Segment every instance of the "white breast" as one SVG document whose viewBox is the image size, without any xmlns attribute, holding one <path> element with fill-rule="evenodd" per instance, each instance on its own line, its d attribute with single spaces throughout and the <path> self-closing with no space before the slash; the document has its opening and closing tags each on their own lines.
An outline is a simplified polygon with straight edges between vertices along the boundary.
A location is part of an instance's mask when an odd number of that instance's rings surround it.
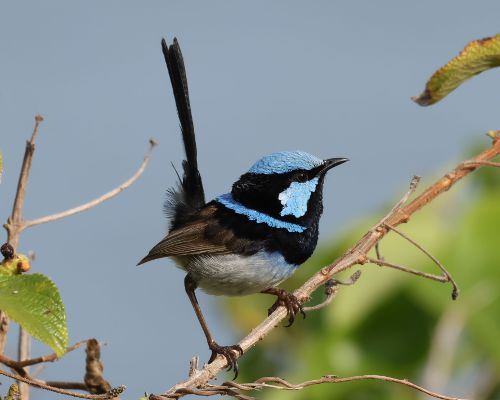
<svg viewBox="0 0 500 400">
<path fill-rule="evenodd" d="M 261 251 L 251 256 L 242 256 L 234 254 L 218 255 L 205 255 L 177 257 L 175 260 L 180 267 L 191 274 L 201 289 L 210 294 L 217 295 L 245 295 L 255 293 L 277 285 L 289 277 L 298 266 L 287 263 L 282 255 L 278 253 L 268 253 Z"/>
</svg>

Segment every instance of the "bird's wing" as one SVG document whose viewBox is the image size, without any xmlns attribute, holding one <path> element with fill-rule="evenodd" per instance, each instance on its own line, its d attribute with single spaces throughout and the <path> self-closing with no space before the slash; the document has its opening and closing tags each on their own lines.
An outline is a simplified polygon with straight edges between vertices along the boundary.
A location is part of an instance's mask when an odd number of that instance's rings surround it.
<svg viewBox="0 0 500 400">
<path fill-rule="evenodd" d="M 166 209 L 173 216 L 172 227 L 179 225 L 176 220 L 179 216 L 182 220 L 182 214 L 188 214 L 200 209 L 205 203 L 205 199 L 203 186 L 197 163 L 197 152 L 194 126 L 191 111 L 185 67 L 180 47 L 176 38 L 174 38 L 173 44 L 169 46 L 164 38 L 162 41 L 162 49 L 169 75 L 175 99 L 178 115 L 180 122 L 186 157 L 182 164 L 183 166 L 183 175 L 179 189 L 173 191 L 172 198 L 167 201 Z"/>
<path fill-rule="evenodd" d="M 139 262 L 139 265 L 152 260 L 165 257 L 170 257 L 191 255 L 212 254 L 226 254 L 231 251 L 223 244 L 218 244 L 206 238 L 204 234 L 207 224 L 206 222 L 202 222 L 185 225 L 181 228 L 170 231 L 166 237 L 150 250 L 149 254 Z"/>
<path fill-rule="evenodd" d="M 149 254 L 140 261 L 138 265 L 158 258 L 190 255 L 213 254 L 226 254 L 231 252 L 230 247 L 235 238 L 231 231 L 226 231 L 222 234 L 216 235 L 210 234 L 210 225 L 214 223 L 211 217 L 215 211 L 215 207 L 208 205 L 199 212 L 196 219 L 178 228 L 171 230 L 166 237 L 150 250 Z"/>
</svg>

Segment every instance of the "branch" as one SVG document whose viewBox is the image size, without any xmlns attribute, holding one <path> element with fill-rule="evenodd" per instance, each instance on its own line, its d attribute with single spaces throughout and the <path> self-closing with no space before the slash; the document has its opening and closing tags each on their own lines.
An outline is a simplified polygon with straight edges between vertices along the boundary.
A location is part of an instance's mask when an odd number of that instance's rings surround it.
<svg viewBox="0 0 500 400">
<path fill-rule="evenodd" d="M 21 326 L 19 326 L 18 345 L 18 360 L 21 361 L 30 357 L 31 344 L 30 337 L 27 331 Z M 30 395 L 29 391 L 29 387 L 26 383 L 18 382 L 18 385 L 22 400 L 29 400 Z M 29 366 L 22 370 L 25 370 L 27 375 L 29 372 Z"/>
<path fill-rule="evenodd" d="M 111 399 L 118 396 L 120 394 L 126 389 L 125 386 L 121 386 L 113 388 L 104 394 L 83 394 L 71 391 L 57 387 L 49 385 L 45 382 L 14 374 L 1 370 L 0 369 L 0 374 L 8 377 L 28 384 L 35 387 L 61 394 L 84 399 L 95 400 L 104 400 Z M 70 383 L 57 382 L 60 386 L 64 386 Z M 78 384 L 71 384 L 72 385 L 80 385 Z M 79 390 L 82 387 L 78 387 Z"/>
<path fill-rule="evenodd" d="M 482 161 L 468 161 L 463 163 L 464 166 L 490 166 L 498 168 L 500 168 L 500 162 Z"/>
<path fill-rule="evenodd" d="M 45 381 L 45 384 L 52 387 L 60 389 L 88 391 L 88 389 L 85 383 L 83 382 L 75 382 L 53 381 Z"/>
<path fill-rule="evenodd" d="M 370 257 L 366 257 L 362 262 L 367 262 L 375 264 L 381 266 L 389 267 L 395 269 L 408 273 L 419 276 L 436 281 L 444 283 L 449 281 L 448 276 L 441 276 L 419 271 L 409 267 L 398 264 L 393 263 L 382 260 L 375 259 Z M 455 289 L 454 292 L 455 295 Z"/>
<path fill-rule="evenodd" d="M 130 186 L 140 177 L 147 165 L 152 151 L 156 144 L 153 140 L 150 140 L 150 146 L 139 168 L 131 178 L 118 187 L 96 199 L 80 206 L 58 213 L 37 219 L 25 221 L 22 216 L 22 212 L 26 194 L 26 190 L 34 152 L 35 150 L 35 140 L 38 134 L 40 124 L 43 120 L 42 116 L 38 114 L 35 117 L 35 125 L 30 140 L 26 143 L 26 147 L 13 206 L 12 212 L 4 226 L 7 232 L 7 242 L 11 247 L 15 253 L 19 240 L 21 232 L 28 227 L 54 221 L 81 212 L 85 211 L 117 195 Z M 20 327 L 19 344 L 18 348 L 19 362 L 22 363 L 25 358 L 29 357 L 29 337 L 21 325 Z M 0 355 L 3 355 L 8 330 L 9 320 L 5 313 L 0 310 Z M 13 368 L 22 376 L 27 376 L 26 364 L 23 366 L 11 363 Z M 25 384 L 19 384 L 22 399 L 28 400 L 29 393 Z M 10 362 L 6 358 L 2 356 L 4 361 Z"/>
<path fill-rule="evenodd" d="M 363 264 L 366 260 L 366 255 L 386 234 L 388 230 L 385 224 L 394 227 L 407 222 L 413 214 L 447 190 L 460 180 L 481 166 L 483 162 L 488 161 L 500 154 L 500 135 L 494 135 L 492 146 L 472 159 L 460 164 L 453 170 L 445 175 L 407 205 L 403 207 L 403 204 L 414 190 L 415 182 L 406 196 L 392 209 L 390 213 L 371 229 L 350 249 L 342 256 L 329 265 L 324 267 L 314 275 L 293 293 L 297 298 L 304 302 L 317 289 L 324 284 L 336 274 L 358 264 Z M 209 380 L 213 378 L 227 367 L 226 357 L 218 356 L 211 364 L 207 364 L 200 370 L 194 371 L 186 380 L 175 385 L 166 391 L 162 396 L 176 398 L 183 396 L 186 391 L 190 391 L 206 386 Z M 287 316 L 286 307 L 278 307 L 274 312 L 256 327 L 244 338 L 238 343 L 245 353 L 271 332 Z"/>
<path fill-rule="evenodd" d="M 35 124 L 31 138 L 26 144 L 25 152 L 20 174 L 11 216 L 9 217 L 7 225 L 10 225 L 16 227 L 21 224 L 22 218 L 22 211 L 25 199 L 27 185 L 33 157 L 35 149 L 35 140 L 38 133 L 39 127 L 44 118 L 38 113 L 35 117 Z M 7 229 L 8 235 L 8 242 L 15 250 L 17 247 L 20 231 L 17 229 Z"/>
<path fill-rule="evenodd" d="M 136 172 L 126 181 L 112 190 L 93 200 L 79 206 L 57 213 L 31 220 L 25 220 L 22 226 L 22 230 L 32 226 L 38 225 L 58 220 L 90 209 L 114 197 L 129 187 L 141 176 L 149 161 L 152 151 L 157 144 L 152 138 L 149 143 L 149 148 L 141 164 Z"/>
<path fill-rule="evenodd" d="M 380 375 L 372 375 L 365 375 L 346 377 L 340 377 L 333 375 L 327 375 L 317 379 L 307 381 L 297 384 L 292 384 L 281 378 L 277 377 L 264 377 L 259 379 L 252 383 L 244 383 L 242 384 L 231 381 L 225 382 L 220 385 L 208 385 L 200 389 L 186 389 L 179 393 L 179 395 L 191 394 L 201 396 L 225 395 L 247 400 L 255 398 L 243 395 L 237 391 L 252 391 L 267 388 L 282 390 L 301 390 L 307 387 L 327 383 L 342 383 L 355 381 L 376 380 L 394 383 L 406 386 L 438 399 L 447 400 L 465 400 L 460 398 L 447 396 L 428 390 L 405 379 L 401 379 Z M 161 396 L 151 395 L 150 400 L 162 400 L 166 398 Z"/>
<path fill-rule="evenodd" d="M 306 312 L 315 311 L 323 308 L 330 304 L 336 296 L 338 292 L 338 286 L 340 285 L 349 286 L 355 284 L 361 275 L 361 270 L 357 270 L 347 281 L 343 281 L 336 279 L 329 279 L 325 284 L 325 293 L 326 297 L 324 301 L 314 306 L 303 307 L 303 311 Z"/>
<path fill-rule="evenodd" d="M 416 247 L 431 259 L 438 267 L 442 271 L 443 275 L 443 282 L 450 282 L 453 288 L 452 295 L 452 299 L 456 300 L 459 294 L 459 290 L 457 285 L 455 281 L 450 274 L 437 258 L 435 257 L 423 247 L 408 236 L 399 230 L 392 226 L 387 223 L 386 222 L 385 226 L 399 235 L 408 241 Z"/>
<path fill-rule="evenodd" d="M 44 118 L 39 114 L 35 114 L 35 125 L 30 139 L 26 144 L 25 152 L 18 182 L 15 199 L 13 205 L 11 216 L 9 217 L 5 226 L 7 231 L 7 243 L 11 245 L 15 253 L 19 240 L 22 222 L 22 211 L 24 204 L 29 177 L 33 156 L 35 149 L 35 140 L 41 123 Z M 1 326 L 0 333 L 0 354 L 3 354 L 7 336 L 9 324 L 8 318 L 4 312 L 0 310 L 0 322 Z M 20 327 L 18 352 L 20 360 L 29 353 L 29 339 L 22 327 Z M 29 398 L 28 389 L 25 385 L 19 383 L 20 396 L 26 400 Z"/>
<path fill-rule="evenodd" d="M 1 363 L 13 369 L 22 376 L 26 375 L 25 367 L 34 365 L 46 362 L 53 362 L 59 359 L 55 353 L 53 353 L 48 355 L 35 358 L 16 361 L 4 355 L 0 355 L 0 363 Z M 83 344 L 87 343 L 89 339 L 83 340 L 67 348 L 65 354 L 75 350 L 79 348 Z"/>
<path fill-rule="evenodd" d="M 28 374 L 25 367 L 46 362 L 52 362 L 58 360 L 58 356 L 54 353 L 41 357 L 19 361 L 14 360 L 4 355 L 0 355 L 0 362 L 16 371 L 19 376 L 26 380 L 20 380 L 23 384 L 27 384 L 39 387 L 46 390 L 59 389 L 70 389 L 86 391 L 93 394 L 106 395 L 110 398 L 116 397 L 119 394 L 117 390 L 125 391 L 125 387 L 114 388 L 102 377 L 103 366 L 100 360 L 100 346 L 96 339 L 88 339 L 76 343 L 72 346 L 67 348 L 66 353 L 78 349 L 83 343 L 87 344 L 86 372 L 84 382 L 43 381 L 34 378 Z M 75 396 L 73 394 L 58 392 L 59 393 Z M 96 398 L 94 397 L 82 397 L 85 398 Z"/>
</svg>

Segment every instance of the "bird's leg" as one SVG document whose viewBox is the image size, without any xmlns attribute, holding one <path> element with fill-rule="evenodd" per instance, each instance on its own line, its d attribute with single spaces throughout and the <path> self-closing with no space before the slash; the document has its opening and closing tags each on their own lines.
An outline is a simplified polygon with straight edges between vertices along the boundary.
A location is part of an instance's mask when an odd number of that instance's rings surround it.
<svg viewBox="0 0 500 400">
<path fill-rule="evenodd" d="M 306 315 L 300 301 L 292 294 L 283 289 L 273 287 L 262 291 L 261 293 L 276 295 L 278 297 L 276 301 L 268 310 L 268 315 L 272 314 L 280 305 L 286 307 L 289 317 L 288 323 L 287 327 L 291 326 L 295 320 L 295 316 L 300 312 L 305 319 Z"/>
<path fill-rule="evenodd" d="M 209 364 L 214 361 L 218 354 L 222 355 L 226 358 L 228 366 L 228 370 L 235 370 L 234 380 L 238 375 L 238 370 L 237 355 L 234 353 L 239 353 L 240 356 L 243 355 L 243 350 L 239 345 L 225 346 L 219 346 L 212 337 L 205 320 L 198 302 L 195 292 L 197 285 L 196 281 L 192 278 L 190 274 L 187 274 L 184 281 L 185 289 L 200 324 L 206 337 L 209 348 L 212 352 L 211 356 L 208 362 Z"/>
</svg>

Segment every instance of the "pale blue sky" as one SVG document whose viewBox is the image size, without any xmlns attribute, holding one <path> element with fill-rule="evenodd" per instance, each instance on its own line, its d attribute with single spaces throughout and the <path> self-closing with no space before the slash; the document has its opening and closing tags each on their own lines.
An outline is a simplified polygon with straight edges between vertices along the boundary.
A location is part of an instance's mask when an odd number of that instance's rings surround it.
<svg viewBox="0 0 500 400">
<path fill-rule="evenodd" d="M 125 398 L 135 399 L 145 391 L 160 392 L 186 376 L 189 358 L 198 353 L 205 362 L 210 352 L 183 290 L 183 274 L 168 261 L 158 261 L 139 268 L 134 265 L 163 235 L 167 226 L 162 211 L 165 190 L 176 181 L 170 162 L 180 163 L 182 151 L 175 106 L 160 48 L 160 38 L 178 36 L 186 61 L 195 124 L 198 134 L 199 160 L 208 199 L 228 191 L 232 182 L 261 156 L 274 151 L 302 149 L 323 158 L 348 157 L 352 161 L 333 171 L 326 182 L 321 242 L 326 243 L 351 224 L 402 193 L 413 173 L 427 176 L 456 162 L 470 142 L 488 129 L 498 129 L 498 71 L 489 72 L 464 85 L 443 102 L 431 108 L 421 108 L 410 101 L 410 96 L 419 94 L 430 74 L 471 40 L 498 33 L 499 1 L 468 2 L 464 1 L 341 1 L 104 1 L 5 1 L 0 2 L 0 146 L 4 152 L 5 172 L 0 189 L 0 220 L 5 221 L 9 212 L 26 140 L 32 131 L 34 113 L 40 112 L 45 118 L 39 135 L 25 210 L 26 218 L 37 217 L 78 205 L 116 186 L 131 175 L 141 160 L 151 136 L 160 143 L 145 174 L 137 184 L 123 194 L 89 212 L 53 224 L 36 227 L 23 234 L 19 252 L 36 251 L 34 270 L 49 275 L 60 288 L 67 309 L 71 343 L 92 336 L 109 344 L 103 351 L 106 378 L 116 385 L 125 383 L 129 388 Z M 80 350 L 41 372 L 42 379 L 77 380 L 83 377 L 84 354 Z M 234 342 L 231 323 L 217 314 L 216 299 L 200 296 L 214 335 L 223 344 Z M 33 400 L 54 398 L 52 394 L 34 391 Z M 36 355 L 48 352 L 48 348 L 36 343 L 33 350 Z M 11 335 L 9 350 L 12 355 L 15 338 Z"/>
</svg>

